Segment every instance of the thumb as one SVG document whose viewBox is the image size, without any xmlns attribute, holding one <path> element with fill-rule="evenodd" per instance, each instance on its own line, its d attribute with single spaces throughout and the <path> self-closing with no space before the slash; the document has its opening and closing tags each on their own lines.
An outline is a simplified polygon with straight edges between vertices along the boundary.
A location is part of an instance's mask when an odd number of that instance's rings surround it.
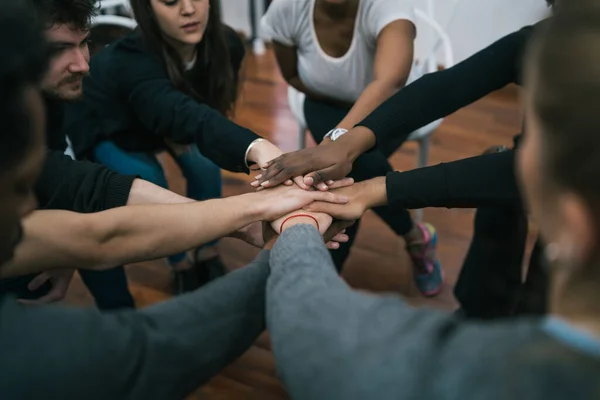
<svg viewBox="0 0 600 400">
<path fill-rule="evenodd" d="M 331 203 L 316 201 L 308 205 L 303 208 L 304 210 L 312 212 L 327 214 L 337 219 L 335 210 L 340 207 Z"/>
<path fill-rule="evenodd" d="M 39 288 L 40 287 L 50 279 L 51 279 L 51 275 L 49 273 L 45 272 L 38 275 L 33 279 L 32 279 L 28 285 L 28 290 L 33 291 Z"/>
<path fill-rule="evenodd" d="M 334 165 L 327 168 L 323 169 L 307 174 L 304 178 L 304 183 L 310 186 L 319 184 L 331 180 L 336 180 L 344 178 L 346 174 L 342 173 L 336 165 Z"/>
</svg>

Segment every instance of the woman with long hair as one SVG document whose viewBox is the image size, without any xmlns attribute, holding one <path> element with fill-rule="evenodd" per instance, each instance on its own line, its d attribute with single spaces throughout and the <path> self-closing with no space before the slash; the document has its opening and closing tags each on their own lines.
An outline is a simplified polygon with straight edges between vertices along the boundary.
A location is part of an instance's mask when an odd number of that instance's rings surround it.
<svg viewBox="0 0 600 400">
<path fill-rule="evenodd" d="M 250 163 L 264 163 L 282 153 L 278 148 L 249 130 L 235 124 L 228 119 L 237 98 L 240 71 L 245 51 L 240 37 L 222 23 L 218 3 L 207 0 L 132 0 L 131 4 L 138 26 L 136 31 L 110 45 L 92 57 L 90 75 L 84 79 L 84 100 L 68 107 L 65 127 L 78 157 L 91 159 L 124 174 L 133 174 L 164 187 L 167 183 L 163 169 L 156 157 L 156 153 L 166 149 L 172 154 L 187 181 L 187 196 L 198 201 L 221 196 L 221 182 L 220 167 L 235 172 L 247 171 Z M 217 253 L 215 242 L 195 251 L 190 259 L 186 254 L 173 255 L 169 260 L 173 268 L 175 292 L 185 292 L 223 274 L 224 268 Z"/>
</svg>

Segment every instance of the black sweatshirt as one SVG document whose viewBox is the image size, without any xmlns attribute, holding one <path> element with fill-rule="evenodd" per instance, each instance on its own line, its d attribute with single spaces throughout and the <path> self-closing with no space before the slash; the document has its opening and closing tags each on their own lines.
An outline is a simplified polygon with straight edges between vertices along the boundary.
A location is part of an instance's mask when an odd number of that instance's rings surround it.
<svg viewBox="0 0 600 400">
<path fill-rule="evenodd" d="M 460 63 L 446 70 L 425 75 L 392 96 L 359 124 L 375 132 L 379 148 L 388 155 L 415 130 L 449 114 L 511 83 L 521 85 L 523 53 L 536 25 L 526 27 L 504 37 Z M 403 208 L 442 207 L 474 207 L 490 205 L 509 205 L 520 204 L 520 197 L 514 175 L 514 153 L 476 157 L 402 173 L 393 171 L 387 175 L 388 202 L 391 206 Z"/>
<path fill-rule="evenodd" d="M 85 161 L 75 161 L 63 153 L 67 146 L 62 127 L 62 103 L 56 100 L 46 99 L 47 120 L 46 133 L 47 144 L 48 148 L 44 165 L 35 187 L 35 191 L 40 209 L 61 209 L 84 213 L 95 212 L 126 205 L 135 176 L 129 176 L 118 174 L 101 165 Z M 27 285 L 36 275 L 30 274 L 10 278 L 0 279 L 0 298 L 3 294 L 10 293 L 20 298 L 38 298 L 48 293 L 52 286 L 48 281 L 41 287 L 34 291 L 28 290 Z"/>
<path fill-rule="evenodd" d="M 48 150 L 44 166 L 35 188 L 40 208 L 45 209 L 61 209 L 79 212 L 95 212 L 126 205 L 135 176 L 129 176 L 116 173 L 101 165 L 83 161 L 75 161 L 63 153 L 67 146 L 64 133 L 62 128 L 64 103 L 56 100 L 46 99 L 47 119 L 47 125 L 46 134 Z"/>
<path fill-rule="evenodd" d="M 234 123 L 214 109 L 197 101 L 173 86 L 160 59 L 147 49 L 138 32 L 134 32 L 103 49 L 92 58 L 90 65 L 91 74 L 84 79 L 84 101 L 71 104 L 68 108 L 65 125 L 67 135 L 71 139 L 77 158 L 93 158 L 93 149 L 99 141 L 109 139 L 126 151 L 149 152 L 165 149 L 164 137 L 178 143 L 196 143 L 203 154 L 224 169 L 236 172 L 248 171 L 245 165 L 245 153 L 251 142 L 258 138 L 255 133 Z M 244 54 L 243 43 L 236 33 L 227 28 L 233 67 L 238 69 Z M 204 62 L 200 53 L 195 66 Z"/>
</svg>

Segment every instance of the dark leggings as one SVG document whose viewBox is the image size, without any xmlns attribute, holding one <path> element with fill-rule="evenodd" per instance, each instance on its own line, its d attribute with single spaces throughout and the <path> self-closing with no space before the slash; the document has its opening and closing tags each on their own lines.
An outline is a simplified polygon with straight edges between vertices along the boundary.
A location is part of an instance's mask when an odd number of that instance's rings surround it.
<svg viewBox="0 0 600 400">
<path fill-rule="evenodd" d="M 316 142 L 320 143 L 327 132 L 336 127 L 348 112 L 349 108 L 343 108 L 312 100 L 307 98 L 304 104 L 304 112 L 308 128 Z M 385 155 L 377 149 L 360 156 L 354 163 L 350 176 L 358 182 L 381 176 L 385 176 L 388 172 L 393 170 Z M 386 222 L 395 233 L 402 236 L 408 233 L 413 227 L 411 215 L 407 210 L 394 210 L 386 206 L 372 209 L 382 220 Z M 339 272 L 342 268 L 344 263 L 348 256 L 360 223 L 358 220 L 354 225 L 346 230 L 350 240 L 346 243 L 342 244 L 339 249 L 331 251 L 332 258 Z"/>
<path fill-rule="evenodd" d="M 542 246 L 538 240 L 530 258 L 526 281 L 522 283 L 522 270 L 527 237 L 528 223 L 526 215 L 520 207 L 510 208 L 477 208 L 474 225 L 474 234 L 454 291 L 464 313 L 468 317 L 482 319 L 491 319 L 507 317 L 517 314 L 532 314 L 537 315 L 545 313 L 546 305 L 547 275 L 543 265 Z"/>
</svg>

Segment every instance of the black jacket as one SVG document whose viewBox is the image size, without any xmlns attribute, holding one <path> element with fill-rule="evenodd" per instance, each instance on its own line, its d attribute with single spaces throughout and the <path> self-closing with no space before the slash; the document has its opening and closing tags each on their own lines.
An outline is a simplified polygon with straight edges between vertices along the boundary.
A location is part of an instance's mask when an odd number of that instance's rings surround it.
<svg viewBox="0 0 600 400">
<path fill-rule="evenodd" d="M 69 105 L 66 118 L 66 133 L 71 139 L 77 158 L 93 158 L 93 149 L 99 141 L 108 139 L 127 151 L 150 152 L 165 149 L 164 138 L 168 138 L 177 143 L 196 143 L 203 154 L 224 169 L 236 172 L 246 171 L 245 162 L 245 152 L 251 142 L 259 137 L 253 132 L 234 123 L 214 109 L 195 100 L 173 86 L 160 59 L 147 49 L 138 32 L 134 32 L 105 48 L 92 57 L 90 68 L 91 74 L 84 79 L 84 100 Z M 244 52 L 244 48 L 240 38 L 231 29 L 229 34 L 230 50 L 234 70 L 238 71 Z M 197 64 L 203 62 L 199 54 Z"/>
</svg>

